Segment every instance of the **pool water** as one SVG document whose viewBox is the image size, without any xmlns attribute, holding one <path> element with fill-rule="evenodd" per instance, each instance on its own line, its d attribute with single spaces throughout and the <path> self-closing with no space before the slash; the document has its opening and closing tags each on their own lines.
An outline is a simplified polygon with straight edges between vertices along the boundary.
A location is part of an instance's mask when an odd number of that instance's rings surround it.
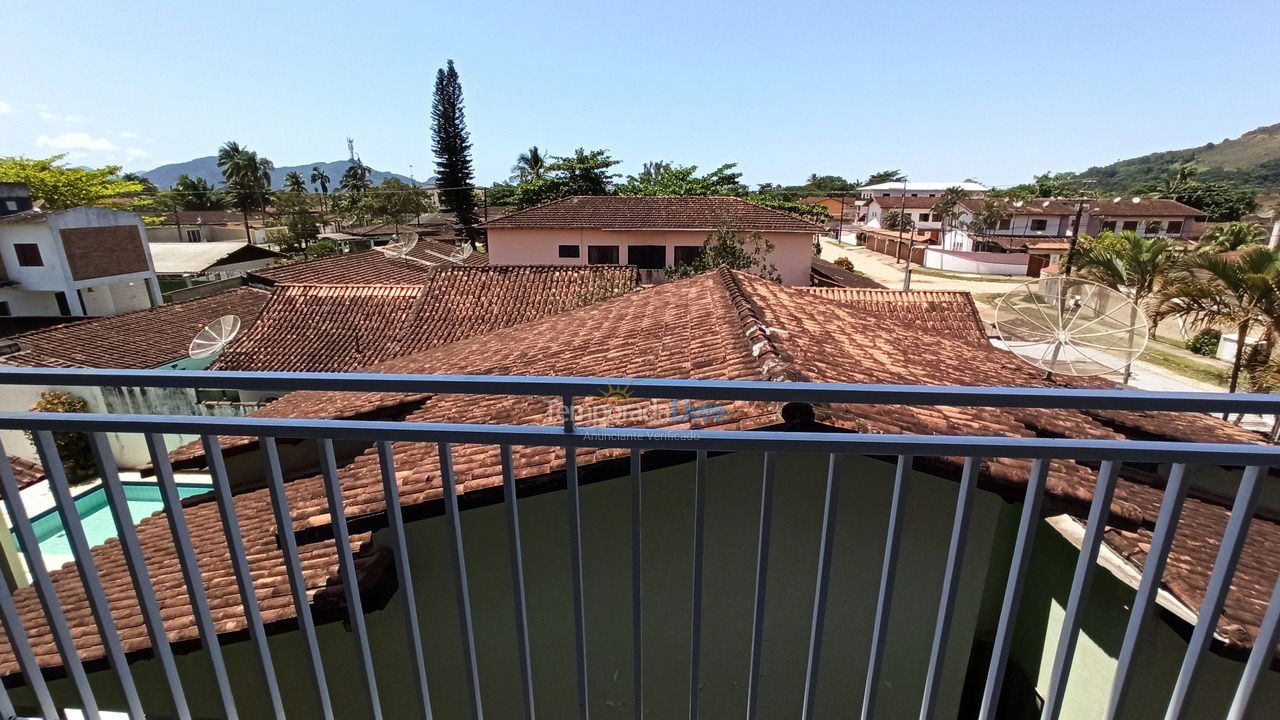
<svg viewBox="0 0 1280 720">
<path fill-rule="evenodd" d="M 96 546 L 117 535 L 117 529 L 107 502 L 105 490 L 100 486 L 74 497 L 75 506 L 90 546 Z M 71 556 L 72 551 L 61 517 L 54 507 L 32 518 L 32 524 L 40 550 L 44 556 Z M 163 503 L 158 485 L 150 483 L 124 482 L 122 486 L 130 516 L 135 524 L 163 508 Z M 182 498 L 210 491 L 212 487 L 205 485 L 178 484 L 176 489 Z"/>
</svg>

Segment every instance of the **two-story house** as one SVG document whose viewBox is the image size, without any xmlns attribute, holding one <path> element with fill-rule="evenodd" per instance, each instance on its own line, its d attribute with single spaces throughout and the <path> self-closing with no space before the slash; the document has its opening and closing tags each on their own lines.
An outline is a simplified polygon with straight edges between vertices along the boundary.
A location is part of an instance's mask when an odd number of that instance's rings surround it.
<svg viewBox="0 0 1280 720">
<path fill-rule="evenodd" d="M 642 283 L 664 282 L 664 268 L 691 261 L 700 254 L 709 235 L 725 227 L 746 234 L 758 233 L 772 248 L 764 260 L 776 269 L 783 285 L 809 286 L 815 236 L 827 230 L 817 223 L 737 197 L 697 196 L 574 196 L 520 211 L 487 222 L 489 263 L 497 265 L 635 265 L 641 272 Z"/>
<path fill-rule="evenodd" d="M 941 197 L 949 188 L 958 187 L 974 197 L 982 197 L 990 188 L 970 178 L 960 182 L 923 182 L 901 181 L 888 182 L 859 186 L 859 194 L 862 199 L 870 200 L 875 198 L 906 197 L 912 198 L 919 197 Z"/>
<path fill-rule="evenodd" d="M 1087 211 L 1088 217 L 1084 224 L 1085 234 L 1095 235 L 1103 231 L 1119 232 L 1128 230 L 1149 236 L 1194 237 L 1199 236 L 1198 225 L 1207 219 L 1202 211 L 1174 200 L 1131 197 L 1117 197 L 1090 201 Z"/>
<path fill-rule="evenodd" d="M 0 316 L 105 316 L 134 311 L 162 304 L 162 298 L 145 237 L 145 228 L 137 214 L 96 207 L 82 207 L 57 211 L 29 208 L 7 213 L 2 209 L 17 202 L 0 202 Z"/>
</svg>

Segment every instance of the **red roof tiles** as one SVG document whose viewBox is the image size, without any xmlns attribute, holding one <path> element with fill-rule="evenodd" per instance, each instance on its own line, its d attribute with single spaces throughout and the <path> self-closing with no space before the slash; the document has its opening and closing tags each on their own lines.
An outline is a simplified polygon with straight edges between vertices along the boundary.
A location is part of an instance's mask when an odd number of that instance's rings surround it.
<svg viewBox="0 0 1280 720">
<path fill-rule="evenodd" d="M 392 257 L 378 250 L 370 250 L 301 262 L 276 265 L 250 275 L 268 284 L 361 284 L 404 285 L 421 283 L 434 266 L 458 266 L 447 258 L 456 250 L 456 246 L 423 237 L 409 253 L 409 259 Z M 488 254 L 474 251 L 460 264 L 469 267 L 488 265 Z"/>
<path fill-rule="evenodd" d="M 572 196 L 510 214 L 484 224 L 488 229 L 522 228 L 583 228 L 607 230 L 684 230 L 709 231 L 724 226 L 750 231 L 817 233 L 826 232 L 824 227 L 796 216 L 735 197 L 713 196 Z"/>
<path fill-rule="evenodd" d="M 223 315 L 232 314 L 240 316 L 243 329 L 250 329 L 271 293 L 257 288 L 238 288 L 203 298 L 160 306 L 125 314 L 91 319 L 4 338 L 4 344 L 16 343 L 17 351 L 0 356 L 0 364 L 24 366 L 146 369 L 160 366 L 186 357 L 190 342 L 203 325 Z"/>
<path fill-rule="evenodd" d="M 985 345 L 989 344 L 988 335 L 971 296 L 968 292 L 929 290 L 906 291 L 825 287 L 802 287 L 797 289 L 858 308 L 862 312 L 873 313 L 929 334 L 942 333 L 965 342 Z"/>
<path fill-rule="evenodd" d="M 1094 216 L 1105 217 L 1192 217 L 1204 215 L 1202 211 L 1171 199 L 1161 199 L 1123 197 L 1107 199 L 1090 200 L 1087 207 Z"/>
</svg>

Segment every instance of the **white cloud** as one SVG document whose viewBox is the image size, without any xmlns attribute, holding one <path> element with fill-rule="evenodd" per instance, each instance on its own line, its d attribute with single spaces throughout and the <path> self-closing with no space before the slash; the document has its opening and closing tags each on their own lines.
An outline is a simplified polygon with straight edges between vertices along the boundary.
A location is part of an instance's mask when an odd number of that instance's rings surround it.
<svg viewBox="0 0 1280 720">
<path fill-rule="evenodd" d="M 59 116 L 49 111 L 40 111 L 38 114 L 41 119 L 49 121 L 57 120 Z"/>
<path fill-rule="evenodd" d="M 87 122 L 86 118 L 74 115 L 62 115 L 46 109 L 38 112 L 39 117 L 45 121 L 54 122 L 59 122 L 65 125 L 77 125 Z"/>
<path fill-rule="evenodd" d="M 118 149 L 116 145 L 106 138 L 93 136 L 84 132 L 71 132 L 51 137 L 47 135 L 40 135 L 36 140 L 37 147 L 47 147 L 59 150 L 114 151 Z"/>
<path fill-rule="evenodd" d="M 68 115 L 63 117 L 63 122 L 67 124 L 80 124 L 86 122 L 85 118 L 80 117 L 72 115 Z"/>
<path fill-rule="evenodd" d="M 117 133 L 119 138 L 127 140 L 136 139 L 140 136 L 136 133 L 127 131 Z"/>
<path fill-rule="evenodd" d="M 5 114 L 13 112 L 13 109 L 11 105 L 0 99 L 0 114 Z"/>
</svg>

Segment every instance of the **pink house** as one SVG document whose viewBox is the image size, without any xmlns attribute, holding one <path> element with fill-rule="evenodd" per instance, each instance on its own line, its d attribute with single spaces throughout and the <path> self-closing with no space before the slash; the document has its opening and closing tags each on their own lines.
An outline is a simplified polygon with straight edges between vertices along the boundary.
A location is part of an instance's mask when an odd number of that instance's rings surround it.
<svg viewBox="0 0 1280 720">
<path fill-rule="evenodd" d="M 825 231 L 822 225 L 736 197 L 702 196 L 573 196 L 517 212 L 487 223 L 489 261 L 494 265 L 636 265 L 645 282 L 660 282 L 665 279 L 663 269 L 692 259 L 699 253 L 709 233 L 726 226 L 746 232 L 758 232 L 775 246 L 768 259 L 777 269 L 784 285 L 809 286 L 814 236 Z"/>
</svg>

